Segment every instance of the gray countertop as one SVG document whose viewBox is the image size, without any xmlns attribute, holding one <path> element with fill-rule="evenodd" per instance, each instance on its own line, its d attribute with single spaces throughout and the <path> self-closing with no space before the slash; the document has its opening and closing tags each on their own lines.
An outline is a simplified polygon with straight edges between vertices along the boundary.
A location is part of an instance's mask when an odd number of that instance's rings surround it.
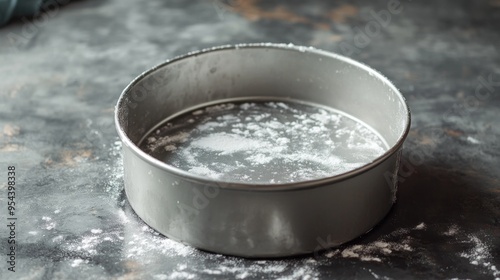
<svg viewBox="0 0 500 280">
<path fill-rule="evenodd" d="M 500 273 L 500 120 L 500 56 L 500 2 L 496 0 L 480 1 L 335 1 L 241 1 L 107 1 L 81 0 L 45 9 L 34 19 L 18 19 L 0 28 L 0 215 L 2 224 L 8 224 L 8 166 L 15 166 L 16 172 L 16 272 L 8 272 L 9 230 L 5 225 L 0 228 L 0 279 L 213 279 L 312 279 L 351 278 L 366 279 L 447 278 L 500 279 Z M 249 260 L 203 252 L 174 242 L 154 232 L 135 215 L 124 195 L 120 144 L 114 127 L 113 110 L 121 90 L 141 72 L 173 56 L 212 46 L 247 42 L 279 42 L 311 46 L 343 54 L 368 64 L 386 75 L 404 94 L 412 111 L 412 128 L 406 142 L 397 202 L 386 218 L 370 232 L 349 243 L 314 256 L 273 260 Z"/>
</svg>

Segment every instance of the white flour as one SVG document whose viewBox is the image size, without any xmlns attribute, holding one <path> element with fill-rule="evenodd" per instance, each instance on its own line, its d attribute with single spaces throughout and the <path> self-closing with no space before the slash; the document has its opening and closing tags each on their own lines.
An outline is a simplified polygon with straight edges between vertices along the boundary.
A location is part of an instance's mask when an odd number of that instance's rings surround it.
<svg viewBox="0 0 500 280">
<path fill-rule="evenodd" d="M 426 229 L 426 227 L 425 223 L 424 224 L 423 222 L 419 224 L 414 228 L 418 230 Z"/>
<path fill-rule="evenodd" d="M 56 222 L 51 219 L 53 218 L 45 216 L 41 218 L 43 219 L 41 220 L 45 221 L 45 229 L 47 230 L 51 230 L 55 228 L 56 224 Z"/>
<path fill-rule="evenodd" d="M 456 225 L 451 225 L 446 232 L 443 233 L 444 235 L 449 236 L 453 236 L 457 234 L 459 230 L 458 226 Z"/>
<path fill-rule="evenodd" d="M 323 254 L 328 258 L 339 258 L 356 259 L 365 262 L 382 262 L 392 255 L 410 253 L 414 251 L 414 249 L 411 245 L 412 240 L 410 230 L 406 229 L 404 230 L 398 230 L 373 242 L 366 244 L 357 244 L 346 247 L 342 249 L 333 249 Z M 387 241 L 396 239 L 398 241 Z M 417 228 L 412 230 L 418 230 Z"/>
<path fill-rule="evenodd" d="M 500 277 L 500 271 L 498 265 L 500 265 L 499 263 L 495 263 L 491 254 L 490 251 L 489 245 L 484 242 L 474 235 L 468 235 L 469 242 L 473 245 L 473 248 L 468 251 L 461 253 L 460 256 L 469 260 L 470 264 L 476 266 L 481 266 L 490 271 L 491 275 L 496 278 L 496 277 Z"/>
<path fill-rule="evenodd" d="M 278 102 L 262 102 L 252 103 L 248 102 L 237 105 L 230 103 L 217 105 L 198 110 L 173 119 L 148 137 L 142 148 L 155 157 L 179 168 L 195 174 L 228 181 L 260 183 L 287 183 L 329 177 L 354 169 L 372 161 L 387 149 L 382 140 L 368 128 L 348 117 L 339 113 L 308 105 Z"/>
</svg>

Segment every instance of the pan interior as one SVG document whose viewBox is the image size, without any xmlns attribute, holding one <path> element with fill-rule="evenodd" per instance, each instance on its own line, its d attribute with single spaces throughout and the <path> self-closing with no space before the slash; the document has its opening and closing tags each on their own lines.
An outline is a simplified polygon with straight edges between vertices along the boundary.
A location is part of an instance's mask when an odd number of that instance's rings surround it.
<svg viewBox="0 0 500 280">
<path fill-rule="evenodd" d="M 199 106 L 184 111 L 163 121 L 148 132 L 138 144 L 142 150 L 160 161 L 190 173 L 228 182 L 259 184 L 281 184 L 325 178 L 344 173 L 370 163 L 389 149 L 386 141 L 371 127 L 359 120 L 341 111 L 316 104 L 287 99 L 253 98 L 226 100 L 220 103 Z"/>
</svg>

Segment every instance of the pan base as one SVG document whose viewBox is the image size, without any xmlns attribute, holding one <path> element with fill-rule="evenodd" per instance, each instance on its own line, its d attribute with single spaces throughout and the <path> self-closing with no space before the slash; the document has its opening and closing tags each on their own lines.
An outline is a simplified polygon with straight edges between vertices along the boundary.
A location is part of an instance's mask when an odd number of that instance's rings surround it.
<svg viewBox="0 0 500 280">
<path fill-rule="evenodd" d="M 222 103 L 195 109 L 176 116 L 166 121 L 147 135 L 140 144 L 141 149 L 155 158 L 187 172 L 222 181 L 253 184 L 281 184 L 319 179 L 334 176 L 355 169 L 371 162 L 387 150 L 387 144 L 373 129 L 360 121 L 340 111 L 326 107 L 308 103 L 277 100 L 248 100 Z"/>
</svg>

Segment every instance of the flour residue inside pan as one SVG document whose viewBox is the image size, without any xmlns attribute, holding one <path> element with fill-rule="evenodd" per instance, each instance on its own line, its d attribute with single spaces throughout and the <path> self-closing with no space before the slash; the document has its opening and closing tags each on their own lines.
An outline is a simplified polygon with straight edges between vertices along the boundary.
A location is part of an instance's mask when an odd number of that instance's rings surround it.
<svg viewBox="0 0 500 280">
<path fill-rule="evenodd" d="M 259 184 L 274 184 L 296 182 L 323 178 L 341 174 L 371 162 L 387 150 L 387 145 L 371 128 L 341 112 L 307 104 L 291 102 L 262 102 L 225 103 L 207 107 L 189 112 L 174 118 L 149 134 L 140 145 L 141 149 L 156 158 L 170 165 L 191 173 L 223 181 Z"/>
</svg>

